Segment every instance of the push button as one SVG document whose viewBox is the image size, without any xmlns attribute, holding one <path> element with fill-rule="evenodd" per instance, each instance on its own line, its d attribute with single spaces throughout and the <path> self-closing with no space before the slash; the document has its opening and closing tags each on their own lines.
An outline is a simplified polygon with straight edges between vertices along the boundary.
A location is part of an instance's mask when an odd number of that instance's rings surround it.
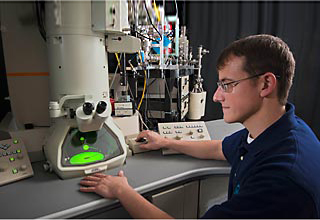
<svg viewBox="0 0 320 220">
<path fill-rule="evenodd" d="M 22 158 L 23 160 L 24 155 L 23 154 L 19 154 L 18 153 L 17 158 L 21 160 Z"/>
<path fill-rule="evenodd" d="M 202 133 L 203 131 L 204 130 L 200 128 L 196 130 L 199 132 L 197 133 Z"/>
<path fill-rule="evenodd" d="M 20 170 L 23 171 L 27 169 L 27 165 L 25 164 L 24 164 L 20 166 Z"/>
<path fill-rule="evenodd" d="M 12 168 L 12 173 L 15 174 L 19 173 L 18 172 L 18 171 L 15 167 L 13 170 Z"/>
<path fill-rule="evenodd" d="M 14 157 L 10 157 L 9 160 L 11 162 L 15 161 L 15 158 Z"/>
</svg>

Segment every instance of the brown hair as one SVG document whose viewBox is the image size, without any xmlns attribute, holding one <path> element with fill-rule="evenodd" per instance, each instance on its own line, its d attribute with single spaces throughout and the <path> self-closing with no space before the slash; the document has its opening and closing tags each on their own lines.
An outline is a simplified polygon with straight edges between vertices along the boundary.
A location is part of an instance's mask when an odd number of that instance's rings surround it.
<svg viewBox="0 0 320 220">
<path fill-rule="evenodd" d="M 265 34 L 259 35 L 252 35 L 233 42 L 223 50 L 217 61 L 217 69 L 221 70 L 233 55 L 239 57 L 245 57 L 245 62 L 243 68 L 249 75 L 262 74 L 262 73 L 271 72 L 277 76 L 278 84 L 277 93 L 280 104 L 285 105 L 288 97 L 294 75 L 295 65 L 295 61 L 293 55 L 288 46 L 284 41 L 277 37 Z"/>
</svg>

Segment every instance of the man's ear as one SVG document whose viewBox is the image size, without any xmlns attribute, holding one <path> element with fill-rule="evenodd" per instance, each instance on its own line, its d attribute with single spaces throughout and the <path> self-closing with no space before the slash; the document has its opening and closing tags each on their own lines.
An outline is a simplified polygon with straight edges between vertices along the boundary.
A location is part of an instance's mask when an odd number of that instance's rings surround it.
<svg viewBox="0 0 320 220">
<path fill-rule="evenodd" d="M 276 92 L 277 81 L 276 77 L 273 73 L 269 72 L 267 72 L 261 77 L 262 79 L 262 88 L 260 94 L 262 97 L 271 96 L 269 95 Z"/>
</svg>

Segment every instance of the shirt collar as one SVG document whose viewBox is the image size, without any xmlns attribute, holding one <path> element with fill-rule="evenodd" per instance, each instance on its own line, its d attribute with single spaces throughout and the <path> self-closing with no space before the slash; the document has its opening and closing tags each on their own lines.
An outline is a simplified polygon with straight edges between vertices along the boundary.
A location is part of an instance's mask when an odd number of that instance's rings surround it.
<svg viewBox="0 0 320 220">
<path fill-rule="evenodd" d="M 275 141 L 273 140 L 278 140 L 284 135 L 286 135 L 287 131 L 291 129 L 296 126 L 297 122 L 295 116 L 295 108 L 293 104 L 287 102 L 286 107 L 286 112 L 283 116 L 270 126 L 257 137 L 249 144 L 248 144 L 247 140 L 249 133 L 247 128 L 245 133 L 242 137 L 242 144 L 239 145 L 239 151 L 240 155 L 243 155 L 248 152 L 252 152 L 255 156 L 261 152 L 261 151 L 265 150 L 267 146 L 271 146 L 271 144 Z"/>
</svg>

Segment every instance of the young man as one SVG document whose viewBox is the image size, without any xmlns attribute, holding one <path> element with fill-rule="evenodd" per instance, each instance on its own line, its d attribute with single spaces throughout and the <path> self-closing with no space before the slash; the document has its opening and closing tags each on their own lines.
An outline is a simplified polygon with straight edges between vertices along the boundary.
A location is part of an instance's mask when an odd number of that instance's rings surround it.
<svg viewBox="0 0 320 220">
<path fill-rule="evenodd" d="M 218 60 L 217 67 L 219 75 L 218 87 L 214 95 L 213 100 L 221 103 L 224 115 L 224 120 L 229 123 L 238 122 L 242 123 L 246 128 L 227 137 L 222 141 L 213 140 L 211 141 L 193 142 L 164 139 L 156 133 L 151 131 L 142 131 L 137 138 L 146 138 L 149 142 L 140 146 L 144 148 L 155 149 L 166 147 L 198 158 L 209 159 L 228 160 L 232 167 L 229 185 L 228 200 L 220 205 L 212 206 L 203 217 L 208 218 L 320 218 L 320 144 L 318 139 L 307 125 L 295 115 L 293 105 L 286 102 L 294 74 L 295 62 L 292 54 L 287 45 L 279 38 L 269 35 L 254 35 L 235 41 L 224 50 Z M 117 198 L 134 218 L 170 218 L 170 216 L 147 201 L 130 187 L 122 171 L 120 171 L 118 177 L 101 174 L 96 174 L 84 178 L 81 183 L 84 187 L 79 189 L 84 192 L 95 192 L 107 198 Z"/>
</svg>

